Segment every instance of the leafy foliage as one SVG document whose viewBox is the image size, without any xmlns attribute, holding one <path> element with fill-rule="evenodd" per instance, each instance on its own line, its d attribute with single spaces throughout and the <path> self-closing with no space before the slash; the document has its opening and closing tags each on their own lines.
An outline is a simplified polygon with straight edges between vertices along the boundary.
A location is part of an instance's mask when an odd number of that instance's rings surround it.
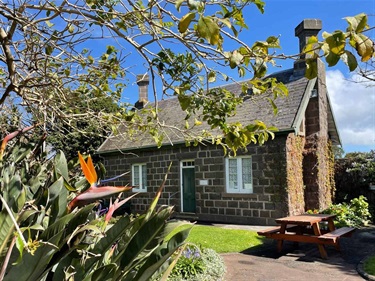
<svg viewBox="0 0 375 281">
<path fill-rule="evenodd" d="M 196 275 L 205 271 L 206 267 L 202 259 L 202 254 L 199 248 L 192 244 L 188 244 L 186 248 L 183 251 L 172 271 L 170 276 L 173 278 L 178 276 L 183 279 L 186 279 L 190 277 L 196 276 Z"/>
<path fill-rule="evenodd" d="M 146 280 L 161 269 L 163 265 L 181 245 L 190 231 L 189 227 L 175 233 L 166 242 L 165 237 L 184 222 L 169 221 L 173 207 L 163 206 L 156 210 L 157 202 L 161 194 L 164 183 L 162 183 L 156 196 L 146 213 L 136 217 L 125 215 L 119 218 L 110 220 L 108 216 L 100 216 L 95 210 L 95 203 L 72 209 L 66 208 L 76 192 L 85 190 L 86 184 L 79 175 L 75 175 L 70 172 L 64 154 L 60 152 L 52 159 L 46 159 L 45 155 L 38 153 L 33 143 L 21 143 L 14 138 L 28 130 L 21 130 L 5 139 L 1 148 L 0 170 L 0 222 L 2 226 L 0 232 L 0 264 L 2 264 L 0 280 L 69 280 L 73 276 L 78 280 Z M 102 191 L 97 187 L 97 198 L 102 197 Z M 85 177 L 90 170 L 85 168 Z M 89 169 L 92 164 L 88 164 Z"/>
<path fill-rule="evenodd" d="M 48 131 L 47 142 L 53 151 L 63 151 L 68 161 L 77 157 L 77 151 L 81 151 L 82 153 L 93 154 L 104 141 L 108 135 L 108 133 L 111 129 L 109 124 L 97 124 L 97 120 L 94 118 L 88 118 L 85 120 L 75 120 L 73 119 L 69 125 L 59 119 L 52 124 L 46 126 Z M 87 100 L 87 97 L 79 95 L 74 98 L 76 106 L 80 104 L 81 108 L 85 108 L 85 106 L 89 106 L 93 115 L 108 114 L 112 114 L 121 111 L 120 107 L 114 100 L 109 97 L 94 97 Z M 65 105 L 61 105 L 61 110 L 67 110 L 62 107 Z"/>
<path fill-rule="evenodd" d="M 362 62 L 366 62 L 373 58 L 375 50 L 373 41 L 363 33 L 369 28 L 367 14 L 362 13 L 353 17 L 346 17 L 345 19 L 348 24 L 346 31 L 337 30 L 332 33 L 324 32 L 323 37 L 324 41 L 320 42 L 318 41 L 317 37 L 313 36 L 310 38 L 304 50 L 306 54 L 306 61 L 308 70 L 306 76 L 311 79 L 317 76 L 317 66 L 315 60 L 318 56 L 318 50 L 322 50 L 328 66 L 333 66 L 337 64 L 340 59 L 348 66 L 350 71 L 357 69 L 358 63 L 354 54 L 345 47 L 349 46 L 355 50 L 356 50 L 357 54 L 361 59 Z"/>
<path fill-rule="evenodd" d="M 356 178 L 357 180 L 366 184 L 375 183 L 375 149 L 370 152 L 366 153 L 356 153 L 348 154 L 345 158 L 349 159 L 351 163 L 349 167 L 347 167 L 346 172 L 352 177 Z"/>
<path fill-rule="evenodd" d="M 266 77 L 268 65 L 275 64 L 277 59 L 296 57 L 277 54 L 280 44 L 278 36 L 269 36 L 262 40 L 246 44 L 239 39 L 239 33 L 248 26 L 243 13 L 253 7 L 261 13 L 265 11 L 265 2 L 260 0 L 200 1 L 191 0 L 165 1 L 106 1 L 92 0 L 78 2 L 64 1 L 58 4 L 51 2 L 16 2 L 12 5 L 0 3 L 0 43 L 2 47 L 0 74 L 0 82 L 4 89 L 0 97 L 0 105 L 15 104 L 20 107 L 20 117 L 25 125 L 34 122 L 44 124 L 44 130 L 48 131 L 51 143 L 56 142 L 56 149 L 65 149 L 68 160 L 74 157 L 65 147 L 85 144 L 89 150 L 96 147 L 96 142 L 121 128 L 126 138 L 141 131 L 148 131 L 159 146 L 162 140 L 158 131 L 169 126 L 158 119 L 158 106 L 157 101 L 152 109 L 134 110 L 133 105 L 123 101 L 127 99 L 125 89 L 132 76 L 133 57 L 129 58 L 130 54 L 139 54 L 136 65 L 144 65 L 144 73 L 149 73 L 155 101 L 172 96 L 178 96 L 182 108 L 192 117 L 193 112 L 203 112 L 198 122 L 208 122 L 224 134 L 212 141 L 225 145 L 221 138 L 237 135 L 242 139 L 237 142 L 231 140 L 227 148 L 234 150 L 255 141 L 262 143 L 273 130 L 263 123 L 261 132 L 253 129 L 260 124 L 231 124 L 227 126 L 223 120 L 235 113 L 235 109 L 240 103 L 238 97 L 232 99 L 235 93 L 224 93 L 220 91 L 212 91 L 213 83 L 220 81 L 234 82 L 243 77 L 249 77 L 249 83 L 245 83 L 243 93 L 247 94 L 251 88 L 254 93 L 274 92 L 278 96 L 287 94 L 281 84 L 277 87 Z M 316 65 L 317 51 L 322 50 L 329 65 L 334 65 L 340 59 L 346 62 L 352 71 L 357 65 L 357 58 L 346 46 L 354 48 L 362 61 L 369 61 L 373 56 L 373 42 L 365 34 L 368 28 L 366 14 L 346 18 L 349 29 L 325 34 L 322 43 L 312 38 L 305 50 L 308 67 L 307 76 L 316 76 Z M 210 131 L 192 132 L 191 128 L 170 128 L 181 133 L 185 139 L 202 141 L 213 137 Z M 104 110 L 107 98 L 117 105 L 114 110 Z M 238 70 L 236 77 L 230 77 L 226 68 Z M 82 139 L 81 143 L 66 141 L 70 139 Z M 274 101 L 270 98 L 270 104 L 277 113 Z M 93 131 L 101 135 L 94 138 Z M 52 137 L 55 133 L 63 137 Z"/>
<path fill-rule="evenodd" d="M 375 181 L 374 164 L 375 166 L 375 152 L 372 151 L 367 153 L 352 153 L 346 154 L 344 158 L 336 159 L 335 164 L 336 202 L 347 202 L 352 199 L 363 195 L 368 198 L 371 208 L 375 207 L 372 195 L 373 191 L 369 190 L 369 185 Z"/>
<path fill-rule="evenodd" d="M 182 249 L 179 257 L 176 264 L 167 280 L 170 281 L 198 281 L 202 280 L 209 281 L 213 281 L 222 280 L 226 270 L 225 265 L 221 256 L 212 249 L 203 247 L 199 247 L 193 244 L 189 243 L 186 248 Z"/>
<path fill-rule="evenodd" d="M 367 226 L 371 219 L 371 215 L 369 209 L 369 205 L 366 198 L 363 196 L 359 196 L 358 198 L 354 198 L 348 203 L 342 202 L 344 203 L 333 204 L 327 209 L 322 211 L 321 213 L 328 214 L 335 214 L 336 216 L 334 221 L 336 226 L 340 227 L 345 226 L 356 227 Z M 318 213 L 318 211 L 309 210 L 308 213 Z"/>
</svg>

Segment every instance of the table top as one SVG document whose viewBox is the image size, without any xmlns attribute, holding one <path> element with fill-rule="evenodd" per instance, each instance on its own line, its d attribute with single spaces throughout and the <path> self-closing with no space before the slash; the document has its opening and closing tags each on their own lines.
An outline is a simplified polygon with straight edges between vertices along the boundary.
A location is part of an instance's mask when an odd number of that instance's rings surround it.
<svg viewBox="0 0 375 281">
<path fill-rule="evenodd" d="M 337 215 L 327 214 L 302 214 L 304 215 L 299 215 L 286 217 L 277 219 L 275 220 L 276 222 L 281 224 L 285 223 L 289 224 L 306 225 L 310 225 L 323 221 L 327 221 L 334 218 Z"/>
</svg>

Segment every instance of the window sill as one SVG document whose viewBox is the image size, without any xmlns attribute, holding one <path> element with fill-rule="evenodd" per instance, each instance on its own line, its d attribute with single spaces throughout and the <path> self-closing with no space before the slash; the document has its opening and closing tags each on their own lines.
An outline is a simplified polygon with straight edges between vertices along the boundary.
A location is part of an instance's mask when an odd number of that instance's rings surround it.
<svg viewBox="0 0 375 281">
<path fill-rule="evenodd" d="M 132 190 L 130 191 L 134 194 L 135 193 L 139 193 L 141 196 L 142 194 L 147 195 L 148 194 L 147 190 Z"/>
<path fill-rule="evenodd" d="M 257 198 L 258 196 L 257 194 L 251 193 L 229 193 L 223 192 L 225 193 L 221 193 L 221 197 L 224 198 L 230 198 L 228 197 L 235 198 Z"/>
</svg>

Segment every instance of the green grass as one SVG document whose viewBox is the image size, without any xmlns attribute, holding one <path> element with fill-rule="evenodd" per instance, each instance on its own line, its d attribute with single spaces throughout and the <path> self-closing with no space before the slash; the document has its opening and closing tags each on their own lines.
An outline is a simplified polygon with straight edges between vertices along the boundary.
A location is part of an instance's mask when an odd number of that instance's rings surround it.
<svg viewBox="0 0 375 281">
<path fill-rule="evenodd" d="M 245 230 L 229 229 L 211 226 L 195 225 L 192 229 L 187 240 L 187 241 L 195 244 L 200 245 L 206 248 L 210 248 L 214 250 L 218 253 L 239 252 L 255 246 L 259 245 L 263 243 L 264 238 L 259 237 L 256 232 L 252 231 Z"/>
<path fill-rule="evenodd" d="M 375 275 L 375 256 L 373 256 L 371 257 L 365 261 L 364 266 L 364 268 L 365 272 L 369 274 L 370 275 Z"/>
</svg>

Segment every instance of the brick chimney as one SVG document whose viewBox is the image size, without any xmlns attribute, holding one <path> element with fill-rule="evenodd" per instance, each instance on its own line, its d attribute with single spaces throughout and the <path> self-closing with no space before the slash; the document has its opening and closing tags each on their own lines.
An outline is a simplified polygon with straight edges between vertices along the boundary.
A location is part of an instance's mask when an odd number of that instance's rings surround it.
<svg viewBox="0 0 375 281">
<path fill-rule="evenodd" d="M 299 51 L 301 54 L 308 40 L 311 36 L 317 36 L 319 32 L 322 28 L 322 24 L 321 20 L 317 19 L 304 19 L 295 29 L 295 36 L 299 38 Z M 301 55 L 299 60 L 295 61 L 294 64 L 294 73 L 300 75 L 304 75 L 304 74 L 306 67 L 304 60 L 304 55 Z"/>
<path fill-rule="evenodd" d="M 137 83 L 139 90 L 139 98 L 137 102 L 135 104 L 135 108 L 140 109 L 148 102 L 148 91 L 149 79 L 149 75 L 147 74 L 143 74 L 145 75 L 137 75 Z"/>
</svg>

